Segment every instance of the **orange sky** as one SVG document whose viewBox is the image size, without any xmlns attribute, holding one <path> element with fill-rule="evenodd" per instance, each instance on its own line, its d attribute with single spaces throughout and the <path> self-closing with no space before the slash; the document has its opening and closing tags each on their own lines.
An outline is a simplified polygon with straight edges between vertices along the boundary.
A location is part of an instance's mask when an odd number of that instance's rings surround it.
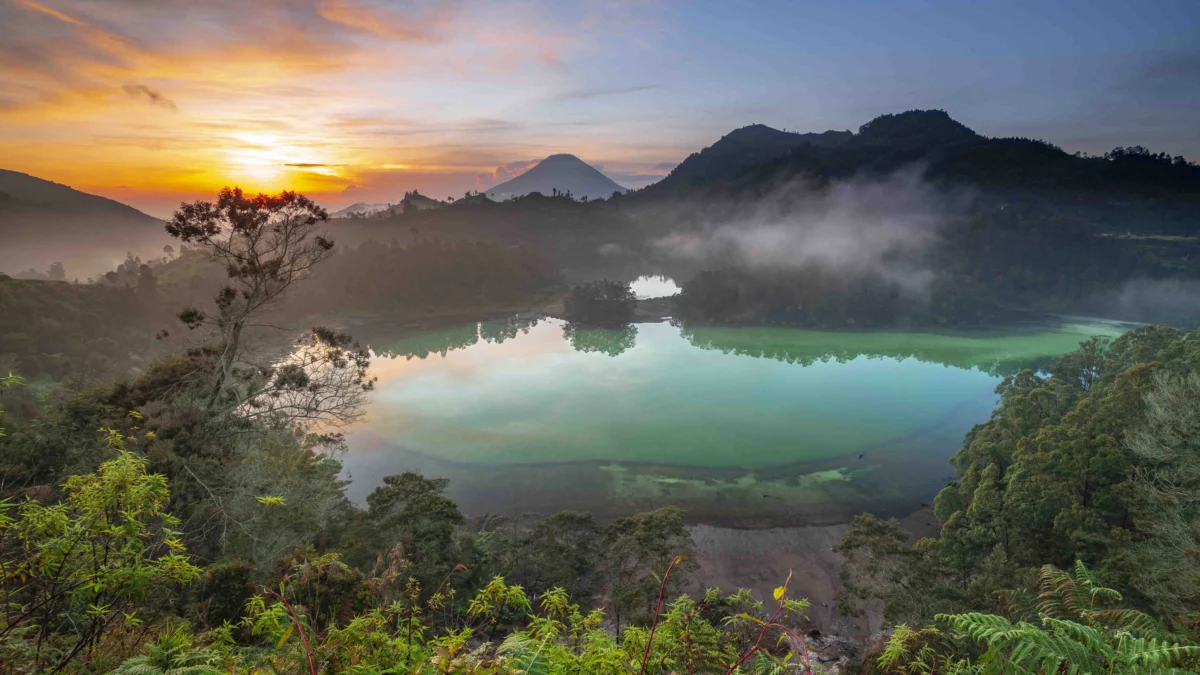
<svg viewBox="0 0 1200 675">
<path fill-rule="evenodd" d="M 551 153 L 573 152 L 627 187 L 641 187 L 734 128 L 757 122 L 799 131 L 852 130 L 879 114 L 938 107 L 984 135 L 1040 137 L 1070 150 L 1101 153 L 1118 145 L 1140 145 L 1196 159 L 1200 152 L 1196 102 L 1200 99 L 1200 1 L 1014 0 L 995 3 L 876 0 L 113 0 L 0 0 L 0 168 L 17 170 L 125 201 L 155 215 L 168 216 L 179 200 L 210 197 L 226 183 L 252 190 L 298 189 L 333 207 L 356 201 L 395 202 L 411 188 L 440 198 L 486 188 Z"/>
<path fill-rule="evenodd" d="M 0 0 L 0 168 L 18 170 L 126 202 L 163 216 L 182 199 L 204 198 L 229 183 L 253 190 L 297 189 L 335 206 L 357 201 L 398 201 L 403 191 L 414 188 L 441 198 L 489 186 L 537 158 L 562 151 L 575 153 L 632 183 L 630 174 L 662 174 L 665 158 L 678 161 L 686 152 L 684 143 L 614 143 L 616 130 L 564 109 L 545 121 L 527 109 L 540 101 L 561 103 L 573 92 L 571 60 L 587 56 L 595 34 L 610 37 L 618 22 L 637 28 L 636 3 L 597 3 L 598 11 L 547 20 L 536 5 L 510 4 L 499 22 L 495 13 L 457 2 L 404 3 L 357 0 L 254 1 Z"/>
</svg>

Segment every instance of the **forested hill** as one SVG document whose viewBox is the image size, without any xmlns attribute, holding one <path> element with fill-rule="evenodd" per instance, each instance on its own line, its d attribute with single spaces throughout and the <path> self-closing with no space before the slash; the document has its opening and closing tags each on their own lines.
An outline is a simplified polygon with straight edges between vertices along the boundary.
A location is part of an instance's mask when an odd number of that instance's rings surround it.
<svg viewBox="0 0 1200 675">
<path fill-rule="evenodd" d="M 1101 156 L 1072 155 L 1050 142 L 1024 138 L 988 138 L 973 131 L 940 110 L 915 110 L 880 116 L 859 127 L 858 133 L 790 134 L 759 125 L 736 130 L 707 149 L 688 158 L 664 180 L 639 192 L 636 199 L 650 201 L 706 196 L 726 198 L 755 196 L 789 178 L 804 177 L 821 182 L 847 178 L 857 175 L 885 174 L 919 162 L 930 179 L 971 185 L 987 195 L 1039 197 L 1109 208 L 1118 216 L 1134 206 L 1147 204 L 1176 210 L 1200 208 L 1200 167 L 1184 158 L 1151 151 L 1139 146 L 1119 147 Z M 1160 214 L 1174 231 L 1195 227 L 1195 219 L 1176 213 Z M 1114 228 L 1120 218 L 1111 218 Z"/>
<path fill-rule="evenodd" d="M 821 133 L 796 133 L 777 130 L 761 124 L 754 124 L 732 131 L 711 146 L 692 154 L 680 164 L 663 180 L 647 188 L 644 192 L 655 195 L 665 195 L 735 177 L 748 167 L 783 157 L 796 148 L 809 144 L 820 147 L 837 147 L 843 145 L 854 136 L 850 131 L 828 131 Z"/>
<path fill-rule="evenodd" d="M 0 272 L 15 274 L 30 269 L 41 272 L 57 261 L 64 265 L 67 278 L 85 279 L 111 270 L 123 260 L 130 251 L 145 258 L 159 252 L 169 240 L 162 228 L 162 221 L 117 201 L 79 191 L 64 185 L 17 172 L 0 169 L 0 239 L 5 243 L 0 248 Z"/>
<path fill-rule="evenodd" d="M 121 215 L 150 224 L 159 224 L 159 220 L 125 204 L 103 197 L 79 191 L 65 185 L 19 172 L 0 169 L 0 208 L 4 210 L 35 207 L 77 211 L 101 210 Z"/>
</svg>

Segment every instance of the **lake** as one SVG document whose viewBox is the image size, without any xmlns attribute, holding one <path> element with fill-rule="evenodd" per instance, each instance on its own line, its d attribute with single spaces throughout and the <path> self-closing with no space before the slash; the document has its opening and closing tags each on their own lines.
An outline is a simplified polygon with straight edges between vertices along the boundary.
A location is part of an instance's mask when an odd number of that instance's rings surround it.
<svg viewBox="0 0 1200 675">
<path fill-rule="evenodd" d="M 387 475 L 409 470 L 451 480 L 448 493 L 469 516 L 584 510 L 606 519 L 672 503 L 685 508 L 691 521 L 742 526 L 838 523 L 865 509 L 884 515 L 905 515 L 930 500 L 953 474 L 948 462 L 972 425 L 987 420 L 998 399 L 993 390 L 1005 375 L 1066 353 L 1093 335 L 1117 336 L 1128 326 L 1102 321 L 1070 320 L 1050 326 L 961 334 L 905 332 L 833 332 L 780 328 L 682 328 L 666 322 L 635 324 L 625 331 L 573 330 L 558 321 L 515 317 L 371 342 L 378 382 L 363 422 L 349 429 L 344 467 L 352 498 L 360 502 Z"/>
</svg>

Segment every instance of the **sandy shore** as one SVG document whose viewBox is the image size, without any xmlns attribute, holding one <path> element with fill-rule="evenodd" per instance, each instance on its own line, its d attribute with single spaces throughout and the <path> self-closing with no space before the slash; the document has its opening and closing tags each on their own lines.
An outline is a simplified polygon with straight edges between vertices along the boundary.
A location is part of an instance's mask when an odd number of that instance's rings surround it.
<svg viewBox="0 0 1200 675">
<path fill-rule="evenodd" d="M 702 592 L 704 588 L 718 587 L 728 592 L 744 586 L 769 606 L 773 604 L 772 591 L 792 573 L 789 597 L 807 597 L 811 604 L 809 616 L 823 631 L 848 636 L 868 635 L 879 630 L 879 617 L 849 618 L 838 613 L 836 597 L 841 585 L 838 577 L 843 558 L 832 550 L 849 528 L 849 523 L 835 525 L 761 529 L 737 529 L 700 525 L 688 527 L 694 542 L 699 570 L 694 576 L 689 591 Z M 924 507 L 899 521 L 914 538 L 937 536 L 939 527 L 930 507 Z"/>
</svg>

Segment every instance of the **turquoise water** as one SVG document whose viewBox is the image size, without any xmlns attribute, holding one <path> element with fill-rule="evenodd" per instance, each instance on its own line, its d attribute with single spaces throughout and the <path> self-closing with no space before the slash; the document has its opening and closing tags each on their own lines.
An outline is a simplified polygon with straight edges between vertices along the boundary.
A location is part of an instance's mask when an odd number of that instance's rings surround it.
<svg viewBox="0 0 1200 675">
<path fill-rule="evenodd" d="M 469 515 L 576 509 L 612 516 L 670 503 L 685 506 L 695 520 L 752 525 L 833 521 L 865 509 L 886 513 L 909 512 L 930 499 L 951 474 L 947 461 L 972 425 L 986 420 L 997 400 L 993 390 L 1004 375 L 1065 353 L 1092 335 L 1118 336 L 1123 327 L 1099 321 L 963 335 L 887 332 L 826 332 L 776 328 L 682 328 L 666 323 L 638 324 L 625 331 L 565 331 L 560 321 L 513 320 L 461 326 L 370 345 L 377 355 L 372 367 L 379 380 L 364 423 L 350 431 L 345 465 L 353 497 L 360 500 L 386 475 L 410 469 L 452 479 L 450 492 Z"/>
</svg>

